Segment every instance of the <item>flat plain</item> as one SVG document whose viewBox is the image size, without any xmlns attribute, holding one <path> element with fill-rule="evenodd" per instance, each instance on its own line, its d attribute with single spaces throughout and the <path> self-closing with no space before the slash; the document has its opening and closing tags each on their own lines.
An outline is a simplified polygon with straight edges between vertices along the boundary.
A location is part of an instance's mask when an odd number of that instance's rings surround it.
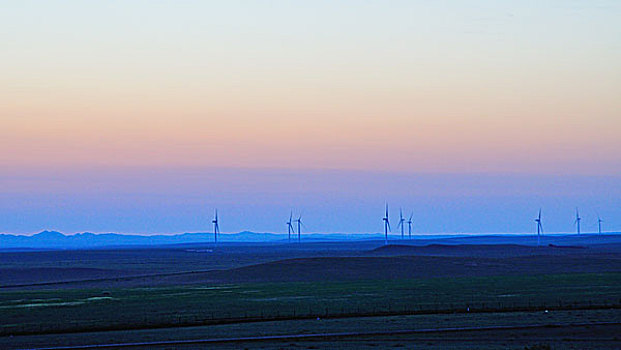
<svg viewBox="0 0 621 350">
<path fill-rule="evenodd" d="M 142 348 L 213 347 L 216 341 L 219 348 L 371 348 L 376 347 L 499 348 L 582 348 L 587 344 L 592 348 L 621 347 L 618 337 L 621 317 L 621 237 L 584 235 L 547 238 L 543 247 L 532 246 L 532 237 L 505 237 L 397 240 L 385 247 L 381 241 L 248 244 L 192 245 L 107 250 L 0 252 L 0 347 L 10 349 L 107 344 L 154 342 Z"/>
</svg>

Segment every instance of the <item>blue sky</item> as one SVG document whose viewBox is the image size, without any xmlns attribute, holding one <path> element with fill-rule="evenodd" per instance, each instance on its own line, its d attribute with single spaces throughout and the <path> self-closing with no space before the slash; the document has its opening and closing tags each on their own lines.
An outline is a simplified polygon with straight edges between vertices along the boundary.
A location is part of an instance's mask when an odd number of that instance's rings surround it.
<svg viewBox="0 0 621 350">
<path fill-rule="evenodd" d="M 597 212 L 605 221 L 604 230 L 619 230 L 621 226 L 621 180 L 614 176 L 447 174 L 416 174 L 330 170 L 195 169 L 190 170 L 140 169 L 118 171 L 89 169 L 79 172 L 35 173 L 28 175 L 1 177 L 0 184 L 13 190 L 2 193 L 0 216 L 4 232 L 33 233 L 43 229 L 53 229 L 68 233 L 78 232 L 173 233 L 210 231 L 213 209 L 219 208 L 222 230 L 227 233 L 248 230 L 259 232 L 286 232 L 285 224 L 291 209 L 295 215 L 302 213 L 309 232 L 380 233 L 385 200 L 390 205 L 392 225 L 396 228 L 399 206 L 403 208 L 405 216 L 414 211 L 414 233 L 511 233 L 532 232 L 538 208 L 543 207 L 544 229 L 548 232 L 572 232 L 575 206 L 580 208 L 583 232 L 596 231 Z"/>
<path fill-rule="evenodd" d="M 41 230 L 154 233 L 210 230 L 210 216 L 215 206 L 221 209 L 223 231 L 282 231 L 290 209 L 303 210 L 309 230 L 321 232 L 380 232 L 384 202 L 416 213 L 416 232 L 530 232 L 537 209 L 543 206 L 546 231 L 571 231 L 575 206 L 583 210 L 585 231 L 594 227 L 596 210 L 600 212 L 608 229 L 620 229 L 621 127 L 621 3 L 617 1 L 104 1 L 0 1 L 0 40 L 2 44 L 0 85 L 0 232 L 32 233 Z"/>
</svg>

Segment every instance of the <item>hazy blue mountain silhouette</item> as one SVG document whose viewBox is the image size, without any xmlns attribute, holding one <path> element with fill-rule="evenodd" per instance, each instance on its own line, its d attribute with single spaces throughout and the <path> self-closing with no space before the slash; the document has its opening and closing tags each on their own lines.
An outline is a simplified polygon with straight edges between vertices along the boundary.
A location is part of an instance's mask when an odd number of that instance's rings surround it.
<svg viewBox="0 0 621 350">
<path fill-rule="evenodd" d="M 171 235 L 141 235 L 110 233 L 93 233 L 87 232 L 68 235 L 59 232 L 47 230 L 30 236 L 9 234 L 0 234 L 0 250 L 63 249 L 111 248 L 124 247 L 145 247 L 213 243 L 213 233 L 186 233 Z M 392 235 L 389 239 L 394 243 L 402 242 L 415 245 L 439 243 L 446 244 L 514 244 L 537 245 L 533 235 L 496 235 L 482 234 L 480 235 L 416 235 L 414 240 L 401 241 L 398 236 Z M 219 235 L 219 242 L 228 243 L 282 243 L 287 242 L 287 234 L 260 233 L 245 231 L 240 233 L 225 234 Z M 303 235 L 303 242 L 319 242 L 357 240 L 374 240 L 383 241 L 384 233 L 353 234 L 331 233 L 333 234 L 310 233 Z M 544 245 L 552 244 L 564 245 L 601 244 L 603 236 L 595 234 L 566 234 L 545 236 Z M 605 235 L 607 244 L 621 242 L 621 235 L 612 232 Z M 298 235 L 294 235 L 291 241 L 296 242 Z"/>
<path fill-rule="evenodd" d="M 30 236 L 7 234 L 0 234 L 0 249 L 71 249 L 124 246 L 143 246 L 183 244 L 196 243 L 213 243 L 213 233 L 186 233 L 171 235 L 142 235 L 107 233 L 93 233 L 87 232 L 68 235 L 55 231 L 45 231 Z M 259 242 L 283 242 L 287 240 L 287 234 L 261 233 L 245 231 L 237 233 L 219 235 L 219 242 L 246 242 L 250 243 Z M 304 240 L 325 240 L 362 239 L 369 239 L 378 238 L 378 234 L 347 235 L 341 234 L 304 234 Z"/>
</svg>

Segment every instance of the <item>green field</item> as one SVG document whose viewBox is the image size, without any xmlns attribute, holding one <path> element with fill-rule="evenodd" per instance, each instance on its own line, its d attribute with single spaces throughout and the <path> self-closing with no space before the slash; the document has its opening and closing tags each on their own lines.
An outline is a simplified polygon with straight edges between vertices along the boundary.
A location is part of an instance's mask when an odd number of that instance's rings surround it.
<svg viewBox="0 0 621 350">
<path fill-rule="evenodd" d="M 621 322 L 618 310 L 587 310 L 536 312 L 478 313 L 412 315 L 350 318 L 293 320 L 189 327 L 162 328 L 127 331 L 87 332 L 79 333 L 0 337 L 0 348 L 17 349 L 32 347 L 61 346 L 77 346 L 87 344 L 142 342 L 166 340 L 208 339 L 270 335 L 322 333 L 327 332 L 401 331 L 405 329 L 420 330 L 441 327 L 467 327 L 475 325 L 482 327 L 501 325 L 518 327 L 531 324 L 569 324 L 579 322 Z M 600 331 L 593 327 L 588 327 L 588 332 L 576 341 L 576 330 L 585 327 L 566 327 L 555 329 L 548 327 L 538 330 L 527 330 L 438 333 L 410 334 L 379 336 L 331 338 L 319 337 L 302 341 L 298 340 L 288 340 L 249 342 L 217 342 L 217 348 L 230 349 L 257 348 L 268 349 L 297 348 L 307 349 L 328 348 L 373 348 L 402 347 L 413 348 L 419 344 L 420 348 L 485 349 L 510 348 L 523 350 L 525 346 L 549 343 L 578 344 L 572 348 L 581 349 L 588 343 L 589 348 L 610 349 L 612 344 L 620 344 L 618 336 L 621 326 L 606 326 Z M 214 348 L 214 344 L 203 345 L 194 344 L 186 347 L 174 346 L 156 347 L 160 349 L 183 349 Z M 153 346 L 145 346 L 140 349 L 153 349 Z M 553 349 L 570 348 L 566 346 Z"/>
<path fill-rule="evenodd" d="M 199 340 L 197 344 L 141 345 L 143 349 L 211 348 L 215 346 L 227 349 L 250 348 L 337 348 L 366 349 L 391 347 L 453 349 L 523 349 L 541 344 L 554 349 L 575 348 L 607 349 L 621 346 L 617 335 L 621 330 L 621 246 L 615 244 L 580 246 L 582 237 L 574 237 L 568 246 L 533 247 L 513 244 L 394 246 L 380 246 L 370 241 L 356 245 L 340 242 L 290 246 L 225 246 L 208 253 L 187 248 L 27 252 L 0 253 L 0 348 L 15 349 L 38 347 Z M 256 339 L 263 336 L 275 336 L 279 339 Z M 341 332 L 357 334 L 325 336 Z M 255 337 L 249 341 L 237 337 Z"/>
<path fill-rule="evenodd" d="M 146 328 L 211 324 L 257 320 L 327 317 L 351 317 L 359 315 L 377 315 L 431 313 L 450 313 L 479 312 L 551 309 L 558 310 L 621 307 L 621 273 L 578 274 L 460 278 L 445 278 L 418 280 L 394 280 L 376 281 L 270 283 L 227 285 L 199 285 L 176 287 L 115 289 L 0 291 L 0 306 L 3 322 L 0 329 L 1 335 Z"/>
</svg>

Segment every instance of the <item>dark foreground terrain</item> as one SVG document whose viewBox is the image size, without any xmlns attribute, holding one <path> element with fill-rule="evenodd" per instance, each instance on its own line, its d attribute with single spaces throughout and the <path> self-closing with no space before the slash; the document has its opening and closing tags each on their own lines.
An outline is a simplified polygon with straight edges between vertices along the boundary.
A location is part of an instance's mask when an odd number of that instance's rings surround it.
<svg viewBox="0 0 621 350">
<path fill-rule="evenodd" d="M 480 349 L 548 349 L 583 348 L 606 349 L 621 347 L 621 237 L 617 236 L 564 236 L 546 239 L 544 246 L 534 247 L 532 237 L 481 237 L 402 241 L 386 246 L 376 241 L 291 244 L 234 244 L 217 246 L 190 245 L 133 249 L 104 250 L 0 252 L 0 348 L 13 349 L 107 344 L 109 348 L 133 347 L 146 349 L 207 348 L 373 348 L 382 347 Z"/>
</svg>

